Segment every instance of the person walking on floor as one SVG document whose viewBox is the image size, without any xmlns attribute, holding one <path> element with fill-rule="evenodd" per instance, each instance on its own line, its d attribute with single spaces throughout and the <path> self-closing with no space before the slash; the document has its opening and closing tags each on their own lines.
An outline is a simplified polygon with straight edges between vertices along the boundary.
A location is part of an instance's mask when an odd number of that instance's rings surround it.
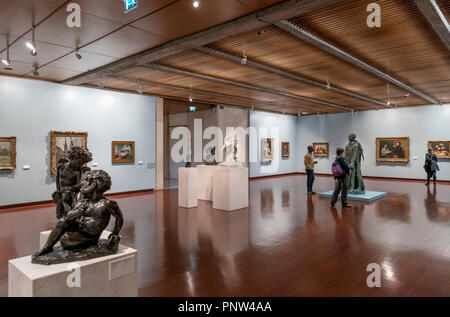
<svg viewBox="0 0 450 317">
<path fill-rule="evenodd" d="M 344 149 L 338 148 L 336 151 L 337 157 L 335 161 L 332 166 L 332 171 L 334 176 L 335 182 L 335 188 L 331 199 L 330 206 L 334 207 L 338 199 L 339 194 L 341 193 L 341 199 L 342 205 L 345 209 L 352 206 L 347 202 L 347 198 L 349 182 L 349 176 L 351 175 L 351 171 L 348 165 L 344 159 Z"/>
<path fill-rule="evenodd" d="M 430 179 L 433 178 L 434 186 L 436 186 L 436 174 L 438 170 L 439 172 L 439 167 L 437 163 L 438 161 L 437 155 L 433 153 L 431 147 L 429 150 L 428 148 L 428 153 L 426 153 L 425 162 L 424 168 L 427 174 L 427 183 L 424 185 L 428 186 L 430 182 Z"/>
<path fill-rule="evenodd" d="M 316 194 L 313 190 L 313 184 L 315 179 L 314 172 L 314 165 L 318 163 L 318 162 L 314 160 L 313 153 L 314 149 L 313 146 L 309 145 L 307 149 L 308 153 L 304 156 L 304 161 L 305 169 L 307 177 L 307 193 L 308 195 L 312 195 Z"/>
</svg>

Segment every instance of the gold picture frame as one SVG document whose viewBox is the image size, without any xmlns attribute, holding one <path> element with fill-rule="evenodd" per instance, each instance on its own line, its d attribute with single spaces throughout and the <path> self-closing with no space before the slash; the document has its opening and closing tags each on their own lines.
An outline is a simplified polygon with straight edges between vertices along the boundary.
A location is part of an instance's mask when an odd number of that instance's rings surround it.
<svg viewBox="0 0 450 317">
<path fill-rule="evenodd" d="M 282 156 L 283 158 L 287 158 L 290 157 L 290 142 L 281 142 L 281 150 Z"/>
<path fill-rule="evenodd" d="M 79 146 L 87 150 L 87 142 L 88 132 L 74 132 L 54 131 L 50 131 L 50 169 L 52 174 L 56 174 L 57 170 L 57 162 L 60 158 L 65 156 L 64 152 L 67 152 L 73 146 Z M 64 142 L 64 144 L 61 143 Z"/>
<path fill-rule="evenodd" d="M 134 163 L 135 159 L 135 141 L 112 141 L 112 148 L 111 153 L 112 159 L 112 163 Z"/>
<path fill-rule="evenodd" d="M 410 150 L 410 146 L 409 137 L 380 137 L 376 139 L 376 162 L 402 162 L 406 163 L 409 162 Z"/>
<path fill-rule="evenodd" d="M 445 159 L 450 159 L 450 141 L 428 141 L 428 148 L 431 148 L 438 158 Z"/>
<path fill-rule="evenodd" d="M 314 157 L 328 157 L 329 155 L 329 143 L 327 142 L 317 142 L 312 144 L 314 150 L 313 153 Z"/>
<path fill-rule="evenodd" d="M 0 137 L 0 170 L 15 170 L 16 168 L 16 137 Z"/>
<path fill-rule="evenodd" d="M 262 138 L 261 141 L 261 162 L 263 163 L 267 163 L 272 161 L 274 157 L 273 149 L 274 143 L 274 139 L 272 138 Z"/>
</svg>

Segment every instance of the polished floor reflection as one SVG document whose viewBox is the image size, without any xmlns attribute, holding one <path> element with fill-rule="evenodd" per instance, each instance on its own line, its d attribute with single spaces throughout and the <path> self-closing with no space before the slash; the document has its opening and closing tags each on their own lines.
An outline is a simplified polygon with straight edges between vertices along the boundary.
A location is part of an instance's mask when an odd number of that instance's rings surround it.
<svg viewBox="0 0 450 317">
<path fill-rule="evenodd" d="M 305 177 L 299 175 L 250 181 L 250 208 L 232 212 L 213 210 L 210 203 L 200 202 L 198 208 L 186 209 L 177 207 L 177 190 L 167 190 L 151 194 L 117 198 L 127 219 L 123 230 L 123 243 L 139 250 L 139 295 L 144 296 L 450 296 L 450 185 L 438 185 L 437 190 L 429 189 L 421 183 L 409 182 L 366 180 L 366 187 L 371 190 L 388 191 L 388 197 L 370 204 L 353 202 L 353 209 L 330 208 L 327 199 L 306 196 Z M 0 213 L 0 296 L 7 296 L 7 260 L 33 253 L 38 248 L 38 232 L 51 228 L 55 221 L 54 207 L 46 207 Z M 370 262 L 381 265 L 381 288 L 368 288 L 365 282 L 369 273 L 365 269 Z M 316 177 L 315 191 L 328 191 L 332 186 L 331 177 Z"/>
</svg>

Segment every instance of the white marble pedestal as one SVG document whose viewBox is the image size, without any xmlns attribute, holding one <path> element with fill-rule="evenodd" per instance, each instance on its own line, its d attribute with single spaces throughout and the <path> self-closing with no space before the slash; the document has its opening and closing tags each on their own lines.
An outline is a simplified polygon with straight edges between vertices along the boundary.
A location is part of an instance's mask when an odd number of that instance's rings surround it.
<svg viewBox="0 0 450 317">
<path fill-rule="evenodd" d="M 178 168 L 178 205 L 181 207 L 188 208 L 197 207 L 198 203 L 197 202 L 197 168 Z"/>
<path fill-rule="evenodd" d="M 221 166 L 216 167 L 213 178 L 213 208 L 228 211 L 249 207 L 249 191 L 248 168 L 240 167 Z"/>
<path fill-rule="evenodd" d="M 213 176 L 218 167 L 217 165 L 200 165 L 196 167 L 198 172 L 197 185 L 197 193 L 198 199 L 202 200 L 211 201 L 213 200 Z"/>
<path fill-rule="evenodd" d="M 121 245 L 117 254 L 89 260 L 60 264 L 48 265 L 32 264 L 30 256 L 10 260 L 8 264 L 8 297 L 134 297 L 138 295 L 137 274 L 137 250 Z M 40 236 L 40 244 L 44 244 L 49 232 L 42 232 Z M 101 238 L 110 234 L 105 230 Z"/>
</svg>

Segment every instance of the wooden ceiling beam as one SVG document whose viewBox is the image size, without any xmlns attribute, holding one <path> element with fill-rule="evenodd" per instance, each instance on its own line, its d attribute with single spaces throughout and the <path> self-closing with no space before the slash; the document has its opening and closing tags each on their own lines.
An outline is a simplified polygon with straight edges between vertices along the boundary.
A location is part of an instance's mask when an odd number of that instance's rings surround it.
<svg viewBox="0 0 450 317">
<path fill-rule="evenodd" d="M 447 20 L 441 11 L 435 0 L 414 0 L 417 6 L 439 36 L 446 46 L 449 51 L 450 49 L 450 26 Z"/>
<path fill-rule="evenodd" d="M 196 73 L 185 70 L 154 63 L 150 63 L 140 66 L 147 67 L 153 69 L 177 74 L 189 77 L 197 78 L 201 79 L 239 87 L 271 94 L 290 98 L 303 101 L 315 103 L 329 107 L 336 108 L 343 110 L 350 111 L 354 109 L 347 107 L 329 102 L 320 100 L 313 98 L 298 95 L 265 87 L 258 86 L 235 81 L 218 77 Z"/>
<path fill-rule="evenodd" d="M 343 89 L 339 88 L 323 83 L 277 68 L 272 66 L 261 64 L 251 60 L 247 60 L 245 65 L 257 69 L 275 74 L 280 76 L 298 81 L 307 84 L 326 90 L 332 91 L 341 94 L 348 96 L 374 104 L 385 107 L 392 107 L 384 102 L 371 98 Z M 208 47 L 202 46 L 195 49 L 207 54 L 211 55 L 231 61 L 241 64 L 242 58 L 214 49 Z"/>
<path fill-rule="evenodd" d="M 434 104 L 440 104 L 440 102 L 433 98 L 415 89 L 400 81 L 351 55 L 329 43 L 306 31 L 287 20 L 284 20 L 273 23 L 273 24 L 285 31 L 304 41 L 313 45 L 318 48 L 343 60 L 361 69 L 385 80 L 425 100 Z"/>
<path fill-rule="evenodd" d="M 272 22 L 290 18 L 342 2 L 344 0 L 287 0 L 268 8 L 259 10 L 247 15 L 176 40 L 171 41 L 155 47 L 119 60 L 73 77 L 61 82 L 62 84 L 79 85 L 94 79 L 111 74 L 123 71 L 139 65 L 156 61 L 183 51 L 208 44 L 228 37 L 233 35 L 250 31 L 266 25 L 261 19 L 265 21 Z"/>
<path fill-rule="evenodd" d="M 279 109 L 279 108 L 295 110 L 300 114 L 300 112 L 307 112 L 308 114 L 312 113 L 317 114 L 315 113 L 323 114 L 328 112 L 318 111 L 314 109 L 306 109 L 301 107 L 271 102 L 252 99 L 239 96 L 230 95 L 226 94 L 202 90 L 193 89 L 185 87 L 145 80 L 132 78 L 124 76 L 114 75 L 108 75 L 104 78 L 108 78 L 129 83 L 133 83 L 138 85 L 161 88 L 165 89 L 181 91 L 186 92 L 186 99 L 182 100 L 188 100 L 189 94 L 198 95 L 209 95 L 209 96 L 222 98 L 240 101 L 248 103 L 251 105 L 260 105 L 272 107 Z M 207 102 L 211 103 L 211 101 L 201 101 L 203 102 Z M 171 98 L 175 98 L 176 97 L 167 96 Z"/>
</svg>

